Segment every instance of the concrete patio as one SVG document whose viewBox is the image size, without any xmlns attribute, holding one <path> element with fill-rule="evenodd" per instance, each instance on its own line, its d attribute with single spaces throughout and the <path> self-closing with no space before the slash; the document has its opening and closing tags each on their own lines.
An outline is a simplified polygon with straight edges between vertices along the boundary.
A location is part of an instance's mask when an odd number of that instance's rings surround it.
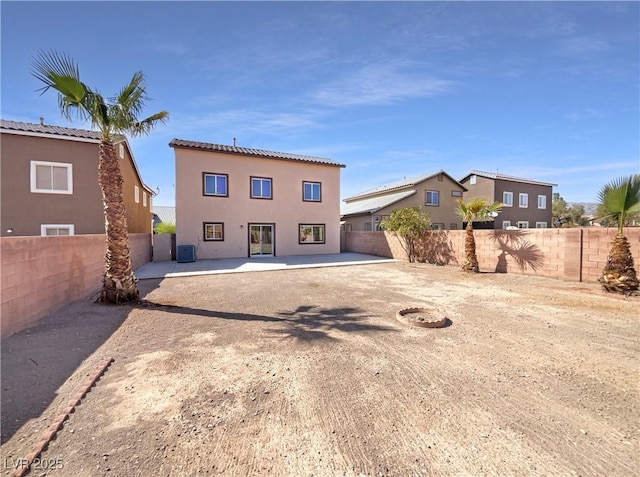
<svg viewBox="0 0 640 477">
<path fill-rule="evenodd" d="M 375 264 L 400 261 L 399 260 L 370 255 L 355 253 L 339 253 L 341 254 L 309 255 L 255 258 L 207 259 L 181 263 L 175 261 L 161 262 L 150 262 L 135 270 L 135 274 L 138 279 L 150 279 L 232 273 L 236 273 L 290 269 L 315 268 L 352 265 Z"/>
</svg>

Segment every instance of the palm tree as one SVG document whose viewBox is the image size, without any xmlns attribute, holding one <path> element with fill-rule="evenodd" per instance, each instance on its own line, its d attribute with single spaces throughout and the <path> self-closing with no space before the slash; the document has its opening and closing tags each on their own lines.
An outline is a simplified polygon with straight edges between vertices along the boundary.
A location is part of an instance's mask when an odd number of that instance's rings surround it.
<svg viewBox="0 0 640 477">
<path fill-rule="evenodd" d="M 599 210 L 602 214 L 602 218 L 610 218 L 617 223 L 618 230 L 609 253 L 607 262 L 599 280 L 604 288 L 609 292 L 630 293 L 639 288 L 639 283 L 634 266 L 633 258 L 628 240 L 623 234 L 623 228 L 629 220 L 640 212 L 640 174 L 635 174 L 630 176 L 617 178 L 602 188 L 598 194 Z"/>
<path fill-rule="evenodd" d="M 502 208 L 505 205 L 499 202 L 490 203 L 486 198 L 475 198 L 465 202 L 458 198 L 456 212 L 466 224 L 465 247 L 464 245 L 465 255 L 462 269 L 468 272 L 479 273 L 479 266 L 476 251 L 476 247 L 472 223 L 490 221 Z"/>
<path fill-rule="evenodd" d="M 68 55 L 49 51 L 39 53 L 31 62 L 33 76 L 44 83 L 41 95 L 51 88 L 58 92 L 58 103 L 63 116 L 70 121 L 73 114 L 80 120 L 90 120 L 92 128 L 97 128 L 100 134 L 98 170 L 98 180 L 102 193 L 105 217 L 106 251 L 102 293 L 98 300 L 107 303 L 131 302 L 138 299 L 139 294 L 132 268 L 129 245 L 127 223 L 122 190 L 123 179 L 115 146 L 127 133 L 133 137 L 147 134 L 158 124 L 167 120 L 168 114 L 165 110 L 141 120 L 139 116 L 148 99 L 143 74 L 137 71 L 130 81 L 116 95 L 106 101 L 100 93 L 90 88 L 81 81 L 78 66 Z"/>
</svg>

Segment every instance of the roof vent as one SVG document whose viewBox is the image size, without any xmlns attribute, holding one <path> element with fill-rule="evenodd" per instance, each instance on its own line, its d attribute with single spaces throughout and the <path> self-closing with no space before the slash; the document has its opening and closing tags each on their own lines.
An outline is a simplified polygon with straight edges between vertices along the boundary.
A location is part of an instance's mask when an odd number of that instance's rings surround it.
<svg viewBox="0 0 640 477">
<path fill-rule="evenodd" d="M 236 147 L 236 139 L 234 136 L 233 141 L 233 147 Z"/>
</svg>

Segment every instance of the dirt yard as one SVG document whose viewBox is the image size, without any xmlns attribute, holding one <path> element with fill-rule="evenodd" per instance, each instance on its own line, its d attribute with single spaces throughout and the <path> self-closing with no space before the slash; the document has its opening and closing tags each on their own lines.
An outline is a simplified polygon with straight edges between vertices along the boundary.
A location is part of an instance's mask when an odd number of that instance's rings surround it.
<svg viewBox="0 0 640 477">
<path fill-rule="evenodd" d="M 3 402 L 3 421 L 21 424 L 3 440 L 2 452 L 5 468 L 26 454 L 94 368 L 108 356 L 116 360 L 71 416 L 41 459 L 62 464 L 33 470 L 31 476 L 180 476 L 213 475 L 248 476 L 632 476 L 640 475 L 640 334 L 639 297 L 606 296 L 598 286 L 515 275 L 484 274 L 469 276 L 455 268 L 393 262 L 386 264 L 151 280 L 140 282 L 148 306 L 109 308 L 85 302 L 74 303 L 51 317 L 49 323 L 2 342 L 17 354 L 43 339 L 55 348 L 58 335 L 60 356 L 77 349 L 86 354 L 74 373 L 57 388 L 38 417 L 15 419 Z M 411 328 L 396 321 L 395 312 L 409 306 L 428 306 L 446 314 L 452 324 L 442 329 Z M 90 352 L 80 349 L 90 333 L 56 323 L 79 313 L 103 333 Z M 23 394 L 37 404 L 36 386 Z M 17 396 L 4 374 L 3 389 Z"/>
</svg>

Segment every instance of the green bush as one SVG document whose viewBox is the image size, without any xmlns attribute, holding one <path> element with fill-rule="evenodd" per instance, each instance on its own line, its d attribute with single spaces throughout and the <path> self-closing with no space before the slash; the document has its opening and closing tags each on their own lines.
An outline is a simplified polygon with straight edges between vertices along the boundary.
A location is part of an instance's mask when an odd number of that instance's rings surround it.
<svg viewBox="0 0 640 477">
<path fill-rule="evenodd" d="M 176 225 L 172 223 L 165 222 L 161 222 L 155 226 L 154 231 L 155 233 L 160 235 L 163 234 L 175 234 L 176 232 Z"/>
</svg>

